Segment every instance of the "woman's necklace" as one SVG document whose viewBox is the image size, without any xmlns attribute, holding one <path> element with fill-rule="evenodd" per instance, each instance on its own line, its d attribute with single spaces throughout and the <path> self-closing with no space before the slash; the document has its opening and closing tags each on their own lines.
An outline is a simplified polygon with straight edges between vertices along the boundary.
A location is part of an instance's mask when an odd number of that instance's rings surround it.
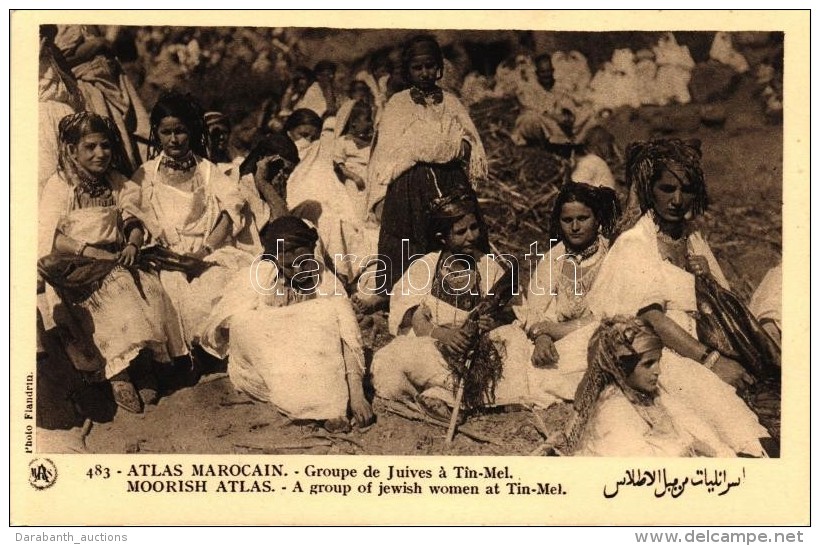
<svg viewBox="0 0 820 546">
<path fill-rule="evenodd" d="M 688 237 L 692 230 L 689 223 L 687 222 L 680 226 L 680 235 L 675 237 L 667 233 L 662 227 L 657 217 L 653 213 L 653 218 L 656 228 L 656 239 L 658 243 L 658 247 L 662 257 L 678 267 L 684 268 L 686 263 L 686 257 L 688 253 Z"/>
<path fill-rule="evenodd" d="M 590 258 L 598 252 L 599 248 L 600 239 L 596 238 L 594 242 L 590 245 L 584 249 L 579 252 L 574 251 L 568 247 L 567 248 L 568 253 L 570 258 L 577 264 L 579 264 L 584 261 Z"/>
<path fill-rule="evenodd" d="M 189 152 L 184 158 L 178 160 L 166 155 L 163 156 L 161 164 L 164 168 L 170 171 L 187 171 L 196 166 L 196 158 L 193 152 Z"/>
<path fill-rule="evenodd" d="M 79 167 L 76 172 L 77 176 L 77 186 L 80 192 L 92 198 L 98 198 L 111 191 L 107 179 L 104 175 L 101 177 L 96 177 L 87 173 Z"/>
<path fill-rule="evenodd" d="M 657 233 L 657 239 L 660 252 L 663 257 L 679 267 L 683 267 L 686 263 L 687 249 L 687 238 L 685 234 L 678 238 L 674 238 L 660 230 Z"/>
<path fill-rule="evenodd" d="M 443 90 L 437 86 L 435 86 L 431 89 L 427 91 L 424 91 L 414 86 L 410 90 L 410 94 L 412 101 L 420 105 L 427 106 L 434 104 L 440 104 L 443 100 Z"/>
</svg>

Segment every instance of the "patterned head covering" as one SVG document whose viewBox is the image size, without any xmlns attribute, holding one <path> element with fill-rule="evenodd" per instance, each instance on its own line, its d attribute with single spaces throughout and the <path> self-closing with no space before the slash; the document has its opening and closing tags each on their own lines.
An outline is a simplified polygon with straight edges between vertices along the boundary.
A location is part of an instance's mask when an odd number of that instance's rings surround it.
<svg viewBox="0 0 820 546">
<path fill-rule="evenodd" d="M 267 156 L 278 156 L 294 164 L 298 164 L 300 160 L 296 146 L 287 134 L 272 133 L 265 136 L 259 140 L 240 166 L 239 171 L 241 175 L 250 174 L 255 173 L 258 161 Z"/>
<path fill-rule="evenodd" d="M 639 199 L 641 211 L 645 212 L 653 209 L 652 186 L 658 181 L 664 170 L 673 174 L 676 178 L 693 186 L 695 197 L 692 210 L 695 215 L 704 213 L 708 206 L 708 200 L 703 172 L 700 163 L 702 155 L 699 140 L 684 141 L 679 139 L 659 139 L 650 141 L 634 142 L 627 147 L 626 156 L 626 180 L 629 187 L 635 186 Z"/>
<path fill-rule="evenodd" d="M 310 248 L 314 248 L 318 240 L 318 233 L 303 220 L 294 216 L 283 216 L 267 224 L 260 232 L 260 238 L 263 245 L 267 252 L 274 254 L 277 247 L 277 241 L 282 239 L 284 250 L 306 247 Z"/>
<path fill-rule="evenodd" d="M 128 168 L 129 164 L 124 151 L 124 147 L 118 130 L 112 119 L 88 112 L 80 112 L 63 117 L 58 126 L 59 138 L 59 148 L 58 167 L 75 186 L 80 187 L 92 195 L 99 192 L 99 185 L 78 163 L 72 149 L 78 145 L 84 136 L 96 133 L 104 134 L 110 142 L 112 153 L 111 163 L 109 169 L 114 169 L 126 175 L 130 175 Z"/>
<path fill-rule="evenodd" d="M 213 127 L 219 126 L 225 128 L 229 130 L 231 126 L 229 118 L 224 113 L 216 111 L 209 111 L 204 114 L 204 119 L 206 126 L 209 130 Z"/>
<path fill-rule="evenodd" d="M 432 200 L 429 206 L 430 225 L 428 238 L 432 248 L 441 249 L 442 241 L 450 231 L 455 223 L 469 214 L 474 214 L 481 225 L 483 233 L 486 229 L 475 197 L 465 193 L 457 193 L 438 197 Z"/>
<path fill-rule="evenodd" d="M 409 70 L 409 64 L 414 57 L 422 55 L 430 55 L 435 59 L 439 67 L 439 79 L 443 74 L 444 60 L 442 51 L 436 39 L 432 35 L 426 34 L 421 34 L 410 39 L 406 44 L 403 50 L 401 59 L 403 76 L 408 83 L 410 81 Z"/>
<path fill-rule="evenodd" d="M 449 220 L 457 220 L 469 214 L 475 213 L 476 204 L 470 195 L 457 193 L 439 197 L 432 200 L 430 206 L 430 216 L 434 221 Z"/>
<path fill-rule="evenodd" d="M 573 452 L 578 448 L 588 422 L 593 412 L 599 396 L 606 386 L 613 383 L 618 386 L 632 404 L 646 404 L 649 400 L 649 395 L 636 390 L 627 384 L 627 379 L 634 369 L 641 355 L 649 351 L 663 349 L 663 343 L 651 327 L 641 320 L 633 317 L 616 316 L 603 320 L 588 344 L 588 368 L 576 391 L 574 406 L 576 414 L 568 436 L 569 451 Z"/>
</svg>

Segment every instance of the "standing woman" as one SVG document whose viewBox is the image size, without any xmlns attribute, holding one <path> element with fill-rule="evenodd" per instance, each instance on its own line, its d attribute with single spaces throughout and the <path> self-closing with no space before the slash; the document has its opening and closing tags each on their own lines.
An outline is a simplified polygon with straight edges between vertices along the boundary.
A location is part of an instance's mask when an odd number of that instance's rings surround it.
<svg viewBox="0 0 820 546">
<path fill-rule="evenodd" d="M 243 227 L 241 212 L 244 202 L 236 185 L 206 158 L 206 133 L 202 110 L 190 97 L 171 92 L 161 96 L 151 113 L 151 159 L 141 166 L 133 178 L 142 188 L 142 203 L 146 213 L 146 225 L 153 240 L 175 252 L 218 263 L 190 283 L 182 272 L 162 271 L 161 279 L 179 314 L 186 341 L 190 345 L 198 343 L 202 322 L 218 299 L 231 272 L 252 262 L 254 256 L 235 248 L 235 238 Z"/>
<path fill-rule="evenodd" d="M 455 96 L 442 90 L 437 84 L 443 75 L 444 59 L 438 43 L 432 36 L 422 35 L 411 39 L 405 47 L 402 56 L 402 69 L 410 88 L 393 95 L 387 103 L 378 126 L 368 171 L 367 211 L 381 222 L 378 250 L 387 267 L 377 278 L 378 295 L 370 297 L 364 307 L 373 307 L 386 301 L 387 294 L 402 276 L 414 259 L 430 252 L 435 245 L 428 212 L 432 200 L 442 196 L 466 193 L 475 199 L 474 186 L 487 175 L 487 160 L 479 135 L 466 109 Z M 477 246 L 483 252 L 490 252 L 486 231 L 483 227 Z"/>
<path fill-rule="evenodd" d="M 116 127 L 109 119 L 84 112 L 64 117 L 59 126 L 60 151 L 58 171 L 47 182 L 39 208 L 39 272 L 54 289 L 47 291 L 53 320 L 64 334 L 67 352 L 77 368 L 110 381 L 116 403 L 130 412 L 141 412 L 144 404 L 156 403 L 156 387 L 149 371 L 143 368 L 143 376 L 132 378 L 144 387 L 137 393 L 130 373 L 140 352 L 147 348 L 155 361 L 164 363 L 187 353 L 169 302 L 158 278 L 134 268 L 143 242 L 144 228 L 140 219 L 140 188 L 121 173 L 125 161 Z"/>
<path fill-rule="evenodd" d="M 135 169 L 143 162 L 145 154 L 144 142 L 148 129 L 148 118 L 146 110 L 135 89 L 113 52 L 111 44 L 107 41 L 100 28 L 94 25 L 58 25 L 58 31 L 53 43 L 59 48 L 77 80 L 79 88 L 83 95 L 87 110 L 112 119 L 122 136 L 126 157 L 131 170 Z"/>
<path fill-rule="evenodd" d="M 85 109 L 84 101 L 76 80 L 68 67 L 58 48 L 54 44 L 54 39 L 57 33 L 57 25 L 40 25 L 39 81 L 38 92 L 39 104 L 38 144 L 39 155 L 38 172 L 39 177 L 38 192 L 39 197 L 48 179 L 57 171 L 60 144 L 59 139 L 59 123 L 65 116 Z"/>
<path fill-rule="evenodd" d="M 707 209 L 707 197 L 699 142 L 669 139 L 632 143 L 627 150 L 627 182 L 637 190 L 642 214 L 635 226 L 620 235 L 610 250 L 587 301 L 597 317 L 608 317 L 620 314 L 637 316 L 649 324 L 663 341 L 664 349 L 661 361 L 661 387 L 690 407 L 696 408 L 701 418 L 715 428 L 724 442 L 737 452 L 756 456 L 765 454 L 758 439 L 769 436 L 755 415 L 736 394 L 734 387 L 750 379 L 740 364 L 701 342 L 697 337 L 696 320 L 698 308 L 695 290 L 695 275 L 710 274 L 726 289 L 728 284 L 710 248 L 691 221 Z"/>
</svg>

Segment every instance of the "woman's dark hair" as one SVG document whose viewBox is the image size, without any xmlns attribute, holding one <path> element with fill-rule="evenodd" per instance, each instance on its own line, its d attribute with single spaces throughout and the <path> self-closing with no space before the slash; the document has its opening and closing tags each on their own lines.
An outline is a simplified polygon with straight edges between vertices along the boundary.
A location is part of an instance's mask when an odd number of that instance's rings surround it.
<svg viewBox="0 0 820 546">
<path fill-rule="evenodd" d="M 312 110 L 304 108 L 301 108 L 294 111 L 288 118 L 285 123 L 284 128 L 287 132 L 299 126 L 305 124 L 314 126 L 321 132 L 323 123 L 322 120 L 318 114 Z"/>
<path fill-rule="evenodd" d="M 606 237 L 610 237 L 614 231 L 616 222 L 620 213 L 620 205 L 615 191 L 607 187 L 595 187 L 585 183 L 569 182 L 562 187 L 556 200 L 552 212 L 550 222 L 550 235 L 552 239 L 563 240 L 560 228 L 560 219 L 564 205 L 573 202 L 579 202 L 591 209 L 595 218 L 601 227 L 602 234 Z"/>
<path fill-rule="evenodd" d="M 353 94 L 357 87 L 361 86 L 365 89 L 366 93 L 366 100 L 372 104 L 376 102 L 372 91 L 370 87 L 367 83 L 362 80 L 353 79 L 348 87 L 348 97 L 351 98 Z"/>
<path fill-rule="evenodd" d="M 349 133 L 351 120 L 359 116 L 366 116 L 373 122 L 373 108 L 371 104 L 363 100 L 358 100 L 352 105 L 351 110 L 346 123 L 342 131 L 343 135 Z"/>
<path fill-rule="evenodd" d="M 174 91 L 162 94 L 150 113 L 149 159 L 155 157 L 162 151 L 158 133 L 158 127 L 162 120 L 168 117 L 176 117 L 185 125 L 189 132 L 190 148 L 197 155 L 201 157 L 207 157 L 208 141 L 208 133 L 204 119 L 204 111 L 197 101 L 189 94 L 184 95 Z"/>
<path fill-rule="evenodd" d="M 440 46 L 435 38 L 429 34 L 423 34 L 412 37 L 406 44 L 403 49 L 401 58 L 402 68 L 402 76 L 406 83 L 411 81 L 409 73 L 409 65 L 413 57 L 419 55 L 428 54 L 434 57 L 437 63 L 439 70 L 439 77 L 442 76 L 444 65 L 444 57 Z"/>
<path fill-rule="evenodd" d="M 255 173 L 258 161 L 264 157 L 277 155 L 297 165 L 299 161 L 298 151 L 292 140 L 286 134 L 272 133 L 260 139 L 242 163 L 239 168 L 240 175 L 251 174 Z"/>
<path fill-rule="evenodd" d="M 652 210 L 654 205 L 652 191 L 654 185 L 661 177 L 664 171 L 669 171 L 677 177 L 681 174 L 685 177 L 687 183 L 693 187 L 694 197 L 692 212 L 696 215 L 704 213 L 708 206 L 708 199 L 703 171 L 700 163 L 702 155 L 699 140 L 658 139 L 650 141 L 630 143 L 626 151 L 626 182 L 629 187 L 635 187 L 642 212 Z"/>
<path fill-rule="evenodd" d="M 297 79 L 302 78 L 307 80 L 309 85 L 311 83 L 315 80 L 314 72 L 307 67 L 303 66 L 298 66 L 291 70 L 291 82 Z"/>
<path fill-rule="evenodd" d="M 58 28 L 57 25 L 51 24 L 45 24 L 39 26 L 39 35 L 41 39 L 45 38 L 48 42 L 53 42 L 58 32 Z"/>
<path fill-rule="evenodd" d="M 337 71 L 337 67 L 336 63 L 334 63 L 328 60 L 320 60 L 315 66 L 313 71 L 314 75 L 320 72 L 325 70 L 329 70 L 335 73 Z"/>
</svg>

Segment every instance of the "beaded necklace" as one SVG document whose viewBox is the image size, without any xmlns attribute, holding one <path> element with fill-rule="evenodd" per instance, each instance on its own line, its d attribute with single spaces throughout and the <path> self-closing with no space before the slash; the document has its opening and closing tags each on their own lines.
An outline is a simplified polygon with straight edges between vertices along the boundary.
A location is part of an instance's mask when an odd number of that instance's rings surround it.
<svg viewBox="0 0 820 546">
<path fill-rule="evenodd" d="M 178 160 L 164 154 L 161 161 L 161 166 L 169 170 L 176 171 L 187 171 L 196 166 L 196 159 L 193 153 L 189 151 L 185 158 Z"/>
<path fill-rule="evenodd" d="M 428 92 L 426 92 L 414 86 L 410 90 L 411 99 L 417 104 L 422 105 L 438 104 L 443 102 L 443 90 L 437 86 Z"/>
</svg>

